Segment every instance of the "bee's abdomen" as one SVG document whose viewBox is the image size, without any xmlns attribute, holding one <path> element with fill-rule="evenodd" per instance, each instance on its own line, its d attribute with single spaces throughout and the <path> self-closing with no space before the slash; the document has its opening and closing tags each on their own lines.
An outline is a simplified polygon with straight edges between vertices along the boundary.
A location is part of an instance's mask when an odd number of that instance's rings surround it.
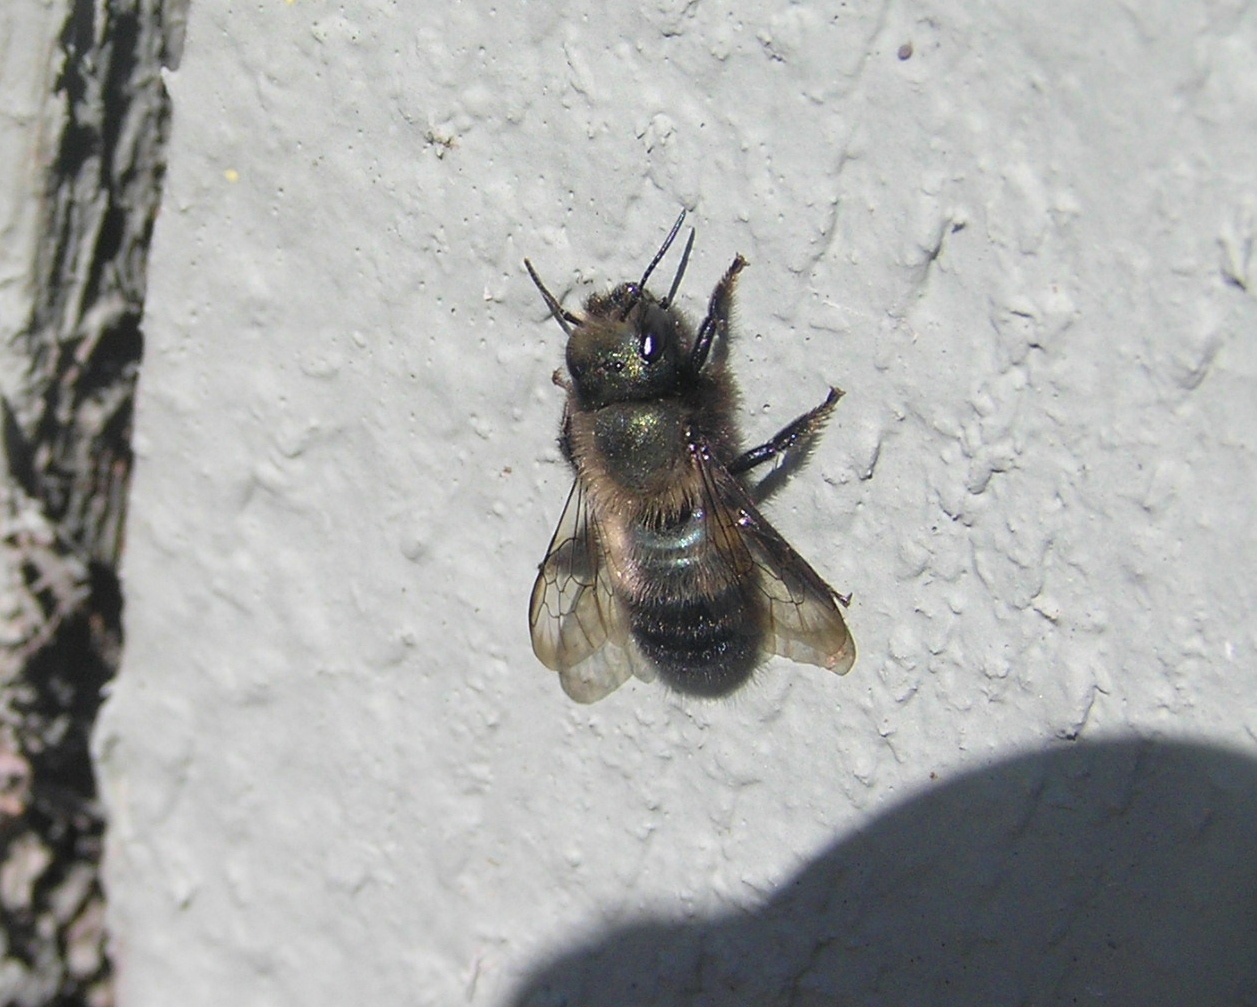
<svg viewBox="0 0 1257 1007">
<path fill-rule="evenodd" d="M 707 508 L 694 506 L 667 520 L 655 512 L 629 527 L 621 594 L 630 614 L 631 631 L 641 654 L 655 666 L 664 682 L 679 692 L 708 697 L 724 696 L 747 682 L 762 657 L 765 632 L 756 570 L 739 555 L 720 548 L 714 538 L 713 518 Z"/>
<path fill-rule="evenodd" d="M 655 600 L 630 604 L 633 636 L 644 656 L 654 664 L 665 683 L 680 692 L 707 697 L 720 697 L 732 692 L 749 679 L 760 659 L 763 633 L 758 612 L 744 591 L 737 586 L 732 586 L 719 595 Z"/>
</svg>

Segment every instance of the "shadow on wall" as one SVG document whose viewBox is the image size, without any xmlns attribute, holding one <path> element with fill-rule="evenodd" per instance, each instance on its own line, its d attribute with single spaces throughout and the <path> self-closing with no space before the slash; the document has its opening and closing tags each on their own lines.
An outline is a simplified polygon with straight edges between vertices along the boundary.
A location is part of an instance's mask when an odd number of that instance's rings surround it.
<svg viewBox="0 0 1257 1007">
<path fill-rule="evenodd" d="M 1086 1004 L 1193 1007 L 1257 1005 L 1257 762 L 1231 751 L 1199 745 L 1135 741 L 1088 744 L 1018 758 L 944 784 L 908 802 L 826 851 L 758 911 L 696 923 L 645 922 L 611 932 L 541 968 L 514 1000 L 518 1007 L 686 1005 L 709 1007 L 848 1005 L 1033 1005 Z"/>
</svg>

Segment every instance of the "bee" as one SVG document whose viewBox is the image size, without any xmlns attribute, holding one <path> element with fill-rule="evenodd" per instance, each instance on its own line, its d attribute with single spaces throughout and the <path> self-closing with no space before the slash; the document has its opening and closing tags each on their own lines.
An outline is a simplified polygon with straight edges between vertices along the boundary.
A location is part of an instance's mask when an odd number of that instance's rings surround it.
<svg viewBox="0 0 1257 1007">
<path fill-rule="evenodd" d="M 695 240 L 692 228 L 668 294 L 658 299 L 645 286 L 684 224 L 684 210 L 640 279 L 588 297 L 580 314 L 565 310 L 526 258 L 525 267 L 566 338 L 566 375 L 556 370 L 553 380 L 568 393 L 558 443 L 576 478 L 532 591 L 529 616 L 534 654 L 558 674 L 566 694 L 579 703 L 595 703 L 631 677 L 661 681 L 679 693 L 712 698 L 727 696 L 746 683 L 770 653 L 846 674 L 857 653 L 841 612 L 850 599 L 837 594 L 761 515 L 746 477 L 757 466 L 807 449 L 843 393 L 833 387 L 824 401 L 757 447 L 743 451 L 734 416 L 739 394 L 726 362 L 735 284 L 747 261 L 739 254 L 712 291 L 705 316 L 696 329 L 673 304 Z"/>
</svg>

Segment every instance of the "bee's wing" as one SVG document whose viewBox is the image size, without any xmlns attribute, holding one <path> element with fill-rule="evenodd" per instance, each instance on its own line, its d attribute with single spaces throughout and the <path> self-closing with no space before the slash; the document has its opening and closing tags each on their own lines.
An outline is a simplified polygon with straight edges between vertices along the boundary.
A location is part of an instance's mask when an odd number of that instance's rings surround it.
<svg viewBox="0 0 1257 1007">
<path fill-rule="evenodd" d="M 534 653 L 543 664 L 559 673 L 564 691 L 577 702 L 592 703 L 610 694 L 633 674 L 645 680 L 654 679 L 654 670 L 637 653 L 630 637 L 626 612 L 612 590 L 604 570 L 602 551 L 586 497 L 578 479 L 574 485 L 534 585 L 530 606 L 530 626 Z"/>
<path fill-rule="evenodd" d="M 819 666 L 840 675 L 848 673 L 857 658 L 855 646 L 842 614 L 838 595 L 768 522 L 757 510 L 742 484 L 704 451 L 700 456 L 706 490 L 712 504 L 709 512 L 720 525 L 719 541 L 722 549 L 739 553 L 745 550 L 745 556 L 730 555 L 730 562 L 738 566 L 748 559 L 759 567 L 759 587 L 767 597 L 769 640 L 772 652 L 795 661 Z"/>
</svg>

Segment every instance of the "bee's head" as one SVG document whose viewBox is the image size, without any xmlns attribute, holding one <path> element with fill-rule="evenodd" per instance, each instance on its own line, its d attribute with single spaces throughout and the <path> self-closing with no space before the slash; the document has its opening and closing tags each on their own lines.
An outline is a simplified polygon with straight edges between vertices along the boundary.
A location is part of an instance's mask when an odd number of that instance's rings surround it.
<svg viewBox="0 0 1257 1007">
<path fill-rule="evenodd" d="M 634 284 L 621 284 L 608 294 L 589 297 L 584 316 L 571 328 L 566 350 L 566 365 L 581 403 L 588 408 L 597 408 L 611 403 L 658 398 L 675 390 L 682 373 L 687 330 L 680 315 Z"/>
<path fill-rule="evenodd" d="M 646 282 L 674 240 L 687 214 L 682 210 L 664 242 L 637 283 L 623 283 L 604 295 L 593 295 L 586 301 L 584 318 L 567 311 L 546 288 L 527 259 L 524 263 L 552 314 L 568 336 L 566 360 L 575 393 L 584 408 L 598 408 L 616 402 L 648 400 L 673 392 L 685 375 L 686 355 L 693 340 L 681 315 L 671 306 L 685 271 L 694 238 L 692 229 L 667 297 L 660 300 L 645 290 Z"/>
</svg>

